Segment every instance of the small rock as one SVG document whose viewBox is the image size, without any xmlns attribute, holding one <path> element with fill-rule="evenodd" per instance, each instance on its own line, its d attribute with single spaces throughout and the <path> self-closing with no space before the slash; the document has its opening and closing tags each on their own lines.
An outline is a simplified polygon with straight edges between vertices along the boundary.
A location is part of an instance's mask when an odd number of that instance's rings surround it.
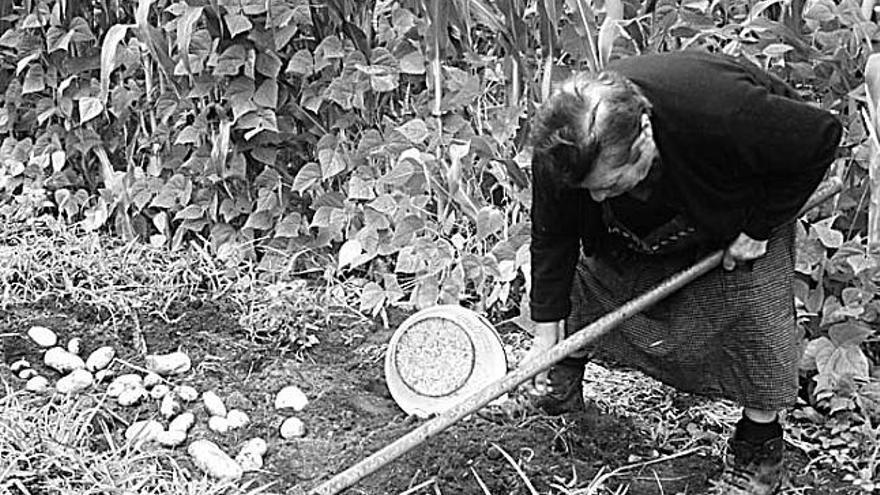
<svg viewBox="0 0 880 495">
<path fill-rule="evenodd" d="M 303 437 L 306 433 L 304 424 L 298 417 L 290 417 L 283 422 L 280 428 L 280 434 L 282 438 L 287 439 Z"/>
<path fill-rule="evenodd" d="M 244 412 L 238 409 L 234 409 L 229 411 L 226 417 L 230 429 L 238 429 L 243 427 L 249 423 L 249 419 L 248 415 Z"/>
<path fill-rule="evenodd" d="M 243 473 L 241 466 L 225 453 L 215 444 L 207 440 L 197 440 L 190 444 L 187 451 L 192 458 L 195 465 L 209 475 L 219 479 L 232 481 L 240 479 Z"/>
<path fill-rule="evenodd" d="M 86 361 L 86 368 L 94 372 L 105 368 L 108 366 L 115 356 L 115 348 L 108 346 L 103 346 L 92 352 L 88 357 Z"/>
<path fill-rule="evenodd" d="M 235 459 L 245 472 L 260 470 L 263 466 L 263 456 L 267 450 L 267 444 L 262 438 L 254 438 L 246 442 Z"/>
<path fill-rule="evenodd" d="M 198 397 L 198 393 L 196 389 L 190 386 L 186 385 L 182 385 L 175 387 L 174 392 L 179 398 L 185 402 L 191 402 L 195 401 Z"/>
<path fill-rule="evenodd" d="M 107 396 L 114 398 L 118 397 L 122 392 L 128 389 L 138 389 L 143 388 L 142 378 L 136 374 L 123 374 L 114 379 L 107 388 Z"/>
<path fill-rule="evenodd" d="M 116 399 L 119 405 L 126 407 L 133 406 L 140 402 L 148 393 L 143 387 L 137 387 L 133 388 L 129 388 L 122 391 Z"/>
<path fill-rule="evenodd" d="M 202 394 L 202 400 L 206 409 L 211 415 L 225 418 L 227 414 L 227 410 L 223 402 L 217 394 L 211 391 L 207 391 Z"/>
<path fill-rule="evenodd" d="M 146 368 L 151 371 L 160 375 L 173 375 L 185 373 L 191 369 L 191 361 L 188 355 L 182 352 L 178 351 L 172 353 L 160 355 L 149 355 L 145 358 Z"/>
<path fill-rule="evenodd" d="M 187 435 L 186 431 L 174 430 L 169 429 L 169 430 L 160 432 L 160 433 L 157 437 L 157 442 L 161 445 L 167 447 L 175 447 L 181 445 L 186 439 Z"/>
<path fill-rule="evenodd" d="M 65 350 L 59 347 L 53 347 L 44 354 L 44 361 L 47 366 L 54 369 L 62 374 L 67 373 L 76 369 L 85 369 L 85 364 L 80 357 Z"/>
<path fill-rule="evenodd" d="M 135 443 L 144 443 L 155 442 L 164 431 L 162 424 L 154 420 L 145 420 L 132 423 L 126 430 L 125 437 L 127 441 Z"/>
<path fill-rule="evenodd" d="M 23 380 L 27 380 L 38 374 L 34 369 L 30 368 L 24 368 L 18 373 L 18 377 Z"/>
<path fill-rule="evenodd" d="M 230 428 L 229 422 L 226 417 L 214 416 L 210 416 L 208 423 L 208 427 L 213 431 L 220 434 L 224 434 L 228 432 Z"/>
<path fill-rule="evenodd" d="M 296 412 L 302 411 L 308 403 L 308 399 L 304 393 L 296 386 L 291 385 L 283 388 L 278 393 L 275 400 L 275 408 L 278 409 L 292 408 Z"/>
<path fill-rule="evenodd" d="M 67 347 L 68 352 L 77 355 L 80 353 L 81 347 L 81 339 L 74 337 L 68 342 Z"/>
<path fill-rule="evenodd" d="M 107 369 L 100 369 L 95 374 L 95 378 L 96 382 L 101 383 L 105 382 L 111 378 L 115 375 L 114 371 Z"/>
<path fill-rule="evenodd" d="M 25 385 L 25 389 L 30 392 L 39 393 L 46 392 L 49 388 L 49 383 L 48 379 L 42 376 L 38 375 L 29 379 Z"/>
<path fill-rule="evenodd" d="M 48 348 L 56 345 L 58 340 L 56 334 L 51 330 L 42 326 L 33 326 L 27 331 L 28 336 L 38 345 L 45 348 Z"/>
<path fill-rule="evenodd" d="M 191 428 L 195 421 L 195 417 L 193 413 L 189 412 L 184 412 L 179 415 L 172 420 L 169 425 L 169 430 L 176 430 L 186 432 Z"/>
<path fill-rule="evenodd" d="M 160 375 L 151 372 L 146 375 L 143 380 L 144 386 L 148 389 L 150 389 L 163 381 Z"/>
<path fill-rule="evenodd" d="M 154 386 L 150 391 L 150 396 L 156 400 L 160 400 L 170 393 L 170 388 L 166 385 L 161 383 Z"/>
<path fill-rule="evenodd" d="M 32 367 L 28 360 L 22 359 L 19 360 L 14 362 L 9 365 L 10 371 L 13 373 L 18 373 L 20 370 Z"/>
<path fill-rule="evenodd" d="M 56 389 L 59 393 L 68 394 L 77 394 L 89 388 L 93 383 L 93 377 L 91 373 L 83 369 L 75 369 L 69 374 L 59 379 L 56 385 Z"/>
<path fill-rule="evenodd" d="M 164 396 L 161 403 L 160 408 L 160 413 L 164 418 L 168 419 L 175 416 L 180 412 L 182 408 L 180 403 L 177 399 L 173 393 Z"/>
</svg>

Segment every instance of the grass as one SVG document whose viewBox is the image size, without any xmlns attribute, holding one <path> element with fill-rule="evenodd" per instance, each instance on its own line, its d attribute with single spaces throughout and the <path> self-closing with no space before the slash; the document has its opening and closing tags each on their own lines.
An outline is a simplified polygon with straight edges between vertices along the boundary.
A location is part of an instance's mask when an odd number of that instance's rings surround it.
<svg viewBox="0 0 880 495">
<path fill-rule="evenodd" d="M 112 322 L 141 313 L 152 313 L 170 322 L 169 310 L 175 303 L 195 300 L 222 301 L 231 305 L 239 318 L 239 323 L 255 338 L 287 339 L 300 352 L 318 343 L 316 321 L 367 320 L 356 308 L 357 304 L 351 297 L 355 292 L 346 282 L 327 276 L 321 278 L 325 285 L 305 284 L 296 262 L 302 253 L 267 253 L 259 262 L 231 254 L 212 253 L 200 243 L 192 243 L 185 249 L 171 251 L 134 240 L 129 242 L 68 226 L 50 217 L 41 217 L 31 221 L 6 224 L 0 234 L 0 291 L 3 307 L 60 299 L 71 304 L 81 304 L 107 311 Z"/>
</svg>

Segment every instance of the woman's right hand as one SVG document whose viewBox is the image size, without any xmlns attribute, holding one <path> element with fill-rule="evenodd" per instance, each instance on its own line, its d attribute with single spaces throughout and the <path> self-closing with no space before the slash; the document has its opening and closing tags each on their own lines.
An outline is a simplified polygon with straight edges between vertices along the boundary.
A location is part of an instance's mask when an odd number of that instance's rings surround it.
<svg viewBox="0 0 880 495">
<path fill-rule="evenodd" d="M 564 321 L 561 320 L 556 322 L 544 322 L 536 323 L 534 334 L 531 346 L 523 360 L 521 366 L 545 353 L 557 343 L 564 339 Z M 531 382 L 531 387 L 536 394 L 544 394 L 548 392 L 547 375 L 546 369 L 535 376 Z"/>
</svg>

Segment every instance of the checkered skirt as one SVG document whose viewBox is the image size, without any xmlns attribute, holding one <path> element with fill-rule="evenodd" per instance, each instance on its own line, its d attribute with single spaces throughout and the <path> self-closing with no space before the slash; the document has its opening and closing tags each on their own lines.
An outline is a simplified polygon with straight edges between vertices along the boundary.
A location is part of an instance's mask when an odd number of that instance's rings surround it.
<svg viewBox="0 0 880 495">
<path fill-rule="evenodd" d="M 591 355 L 634 367 L 678 389 L 712 397 L 728 398 L 746 407 L 764 410 L 778 410 L 792 405 L 796 398 L 799 345 L 796 333 L 792 287 L 794 268 L 794 229 L 791 223 L 775 229 L 768 243 L 767 255 L 730 273 L 718 268 L 691 283 L 676 293 L 623 323 L 589 346 Z M 575 331 L 650 289 L 698 260 L 694 252 L 655 256 L 619 251 L 580 258 L 572 290 L 572 312 L 566 322 L 567 332 Z"/>
</svg>

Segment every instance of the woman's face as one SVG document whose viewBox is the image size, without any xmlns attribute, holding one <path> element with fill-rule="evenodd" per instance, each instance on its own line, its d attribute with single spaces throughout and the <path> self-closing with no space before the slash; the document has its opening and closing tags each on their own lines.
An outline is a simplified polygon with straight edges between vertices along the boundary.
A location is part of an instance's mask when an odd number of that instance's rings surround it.
<svg viewBox="0 0 880 495">
<path fill-rule="evenodd" d="M 626 193 L 632 189 L 647 176 L 658 154 L 647 115 L 643 115 L 642 130 L 628 150 L 609 150 L 600 154 L 593 169 L 577 187 L 588 190 L 593 200 L 597 202 Z"/>
</svg>

